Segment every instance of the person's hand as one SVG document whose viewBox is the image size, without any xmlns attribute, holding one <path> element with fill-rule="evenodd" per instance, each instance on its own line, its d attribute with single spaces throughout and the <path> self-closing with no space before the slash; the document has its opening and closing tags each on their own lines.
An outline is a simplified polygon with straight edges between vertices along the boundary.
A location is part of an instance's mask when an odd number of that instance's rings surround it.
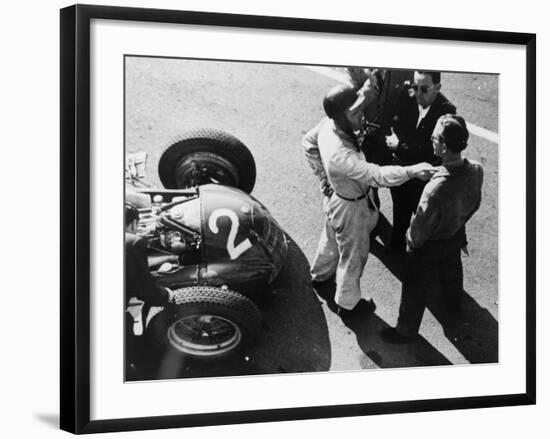
<svg viewBox="0 0 550 439">
<path fill-rule="evenodd" d="M 320 183 L 320 190 L 323 195 L 327 197 L 333 196 L 332 195 L 334 191 L 333 187 L 330 184 L 327 179 L 322 179 Z"/>
<path fill-rule="evenodd" d="M 423 181 L 427 181 L 436 173 L 438 169 L 426 162 L 416 164 L 407 167 L 407 174 L 412 178 L 417 178 Z"/>
<path fill-rule="evenodd" d="M 390 136 L 386 136 L 386 144 L 391 151 L 393 151 L 397 150 L 399 143 L 399 139 L 394 131 L 393 127 L 391 127 L 391 134 Z"/>
</svg>

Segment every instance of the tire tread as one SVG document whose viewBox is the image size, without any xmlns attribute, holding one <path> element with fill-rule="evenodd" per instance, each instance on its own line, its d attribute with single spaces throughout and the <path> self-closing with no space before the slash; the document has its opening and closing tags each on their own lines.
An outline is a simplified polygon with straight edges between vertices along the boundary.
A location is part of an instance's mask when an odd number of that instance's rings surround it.
<svg viewBox="0 0 550 439">
<path fill-rule="evenodd" d="M 157 348 L 170 348 L 166 339 L 166 330 L 171 323 L 181 315 L 193 315 L 196 309 L 206 308 L 205 313 L 210 313 L 231 319 L 234 323 L 239 325 L 244 337 L 240 346 L 236 348 L 237 352 L 250 346 L 257 337 L 261 327 L 261 314 L 255 303 L 240 293 L 233 291 L 211 286 L 194 286 L 174 290 L 174 299 L 172 304 L 152 318 L 147 330 L 148 336 L 153 344 L 158 343 Z"/>
<path fill-rule="evenodd" d="M 183 152 L 184 145 L 186 145 L 191 149 L 198 143 L 211 146 L 222 156 L 235 162 L 241 171 L 245 171 L 240 177 L 239 188 L 248 193 L 252 191 L 256 177 L 256 171 L 255 162 L 252 154 L 245 144 L 234 136 L 221 130 L 212 128 L 192 128 L 172 138 L 168 144 L 164 147 L 159 162 L 158 171 L 161 181 L 166 188 L 176 188 L 175 179 L 172 175 L 171 166 L 176 164 L 180 159 Z"/>
</svg>

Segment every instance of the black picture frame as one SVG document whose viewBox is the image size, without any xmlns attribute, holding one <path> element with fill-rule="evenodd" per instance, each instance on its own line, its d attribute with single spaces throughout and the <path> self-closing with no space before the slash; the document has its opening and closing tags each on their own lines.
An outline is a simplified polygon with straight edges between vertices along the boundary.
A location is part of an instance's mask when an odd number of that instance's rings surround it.
<svg viewBox="0 0 550 439">
<path fill-rule="evenodd" d="M 61 97 L 61 223 L 61 320 L 60 423 L 63 430 L 75 433 L 89 433 L 277 421 L 412 412 L 534 404 L 536 400 L 535 268 L 536 264 L 536 184 L 535 155 L 536 133 L 536 35 L 532 34 L 351 22 L 166 10 L 79 5 L 61 9 L 60 47 Z M 121 419 L 90 420 L 90 232 L 90 22 L 94 19 L 139 21 L 157 23 L 176 23 L 197 25 L 362 35 L 453 41 L 499 43 L 524 46 L 526 50 L 526 157 L 527 161 L 526 202 L 526 358 L 525 393 L 489 396 L 307 407 L 233 412 L 189 414 Z"/>
</svg>

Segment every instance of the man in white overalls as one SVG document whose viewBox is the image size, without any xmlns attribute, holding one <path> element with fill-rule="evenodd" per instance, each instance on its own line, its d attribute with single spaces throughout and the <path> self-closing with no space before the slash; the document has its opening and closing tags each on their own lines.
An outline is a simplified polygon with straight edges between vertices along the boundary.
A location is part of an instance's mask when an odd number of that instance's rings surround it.
<svg viewBox="0 0 550 439">
<path fill-rule="evenodd" d="M 387 187 L 399 185 L 413 178 L 428 180 L 436 170 L 428 162 L 406 167 L 394 166 L 380 166 L 367 162 L 357 143 L 355 132 L 361 128 L 364 106 L 377 97 L 377 87 L 372 77 L 360 91 L 348 85 L 339 85 L 331 89 L 324 98 L 323 106 L 327 116 L 304 136 L 302 143 L 307 160 L 314 173 L 321 181 L 321 187 L 325 196 L 324 203 L 325 223 L 311 269 L 312 281 L 323 282 L 336 275 L 336 293 L 334 299 L 339 308 L 338 313 L 343 318 L 364 312 L 372 312 L 375 308 L 374 301 L 361 298 L 360 279 L 368 257 L 370 245 L 370 234 L 378 219 L 378 211 L 369 192 L 370 187 Z"/>
</svg>

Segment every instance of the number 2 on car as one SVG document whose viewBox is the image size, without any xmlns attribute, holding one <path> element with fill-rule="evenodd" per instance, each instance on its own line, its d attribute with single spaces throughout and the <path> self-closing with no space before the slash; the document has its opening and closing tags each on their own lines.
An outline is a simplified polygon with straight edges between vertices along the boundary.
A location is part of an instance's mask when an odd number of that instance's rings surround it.
<svg viewBox="0 0 550 439">
<path fill-rule="evenodd" d="M 215 234 L 219 234 L 219 230 L 217 223 L 218 218 L 225 216 L 229 218 L 231 222 L 231 227 L 228 236 L 227 245 L 226 247 L 231 260 L 236 259 L 245 252 L 252 247 L 252 244 L 248 238 L 237 245 L 235 245 L 235 241 L 239 227 L 239 218 L 235 212 L 227 208 L 221 208 L 213 211 L 209 218 L 208 225 L 211 231 Z"/>
</svg>

